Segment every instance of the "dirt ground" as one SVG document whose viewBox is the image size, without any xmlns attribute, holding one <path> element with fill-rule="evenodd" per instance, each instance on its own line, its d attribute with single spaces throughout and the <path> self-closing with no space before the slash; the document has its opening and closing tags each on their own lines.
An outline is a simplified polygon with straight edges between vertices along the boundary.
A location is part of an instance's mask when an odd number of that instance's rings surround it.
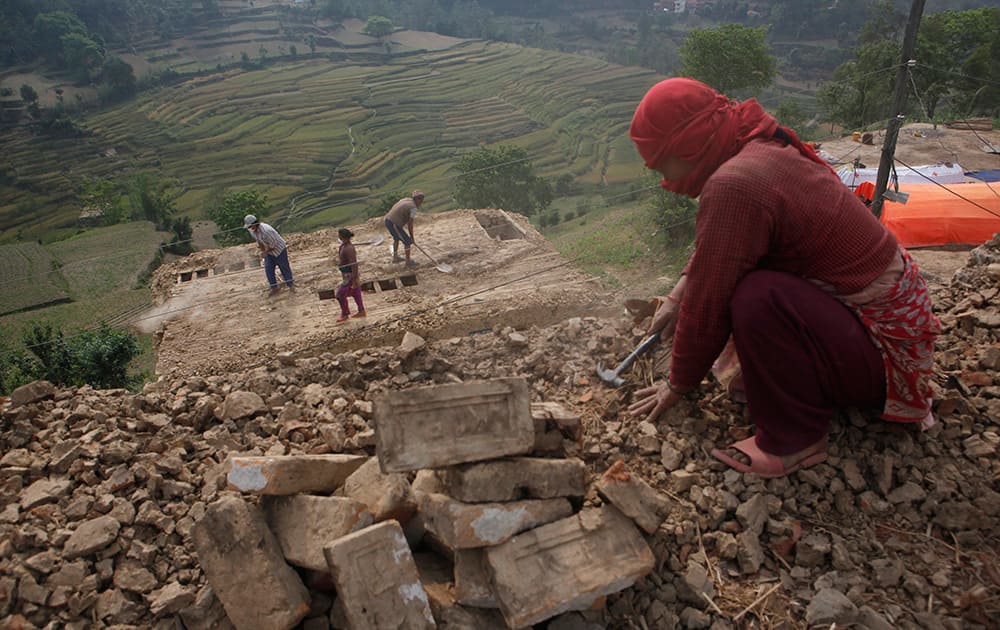
<svg viewBox="0 0 1000 630">
<path fill-rule="evenodd" d="M 574 316 L 608 313 L 607 296 L 599 296 L 596 281 L 571 268 L 525 218 L 497 210 L 461 211 L 418 216 L 416 227 L 417 245 L 439 263 L 451 265 L 452 273 L 441 273 L 427 255 L 414 247 L 411 254 L 418 265 L 413 271 L 391 261 L 391 238 L 373 246 L 361 244 L 387 236 L 378 219 L 350 228 L 356 233 L 362 282 L 375 282 L 363 295 L 368 317 L 338 325 L 339 308 L 336 299 L 320 299 L 320 291 L 333 291 L 341 280 L 335 266 L 337 239 L 333 229 L 306 234 L 286 234 L 296 290 L 294 294 L 284 290 L 273 298 L 267 297 L 268 287 L 253 245 L 203 251 L 160 268 L 152 280 L 155 308 L 134 322 L 144 331 L 158 333 L 157 373 L 208 374 L 242 368 L 264 361 L 281 352 L 322 353 L 398 342 L 406 329 L 432 340 L 466 335 L 493 328 L 543 325 Z"/>
<path fill-rule="evenodd" d="M 983 148 L 987 143 L 1000 150 L 1000 130 L 980 131 L 949 129 L 942 125 L 934 125 L 927 123 L 911 123 L 903 126 L 900 131 L 895 152 L 897 159 L 911 166 L 929 165 L 943 163 L 957 163 L 966 171 L 988 170 L 1000 168 L 1000 154 L 984 152 Z M 851 163 L 856 157 L 869 168 L 878 168 L 884 136 L 884 130 L 874 131 L 874 144 L 865 145 L 855 141 L 848 135 L 837 140 L 822 142 L 821 149 L 836 158 L 842 163 Z"/>
</svg>

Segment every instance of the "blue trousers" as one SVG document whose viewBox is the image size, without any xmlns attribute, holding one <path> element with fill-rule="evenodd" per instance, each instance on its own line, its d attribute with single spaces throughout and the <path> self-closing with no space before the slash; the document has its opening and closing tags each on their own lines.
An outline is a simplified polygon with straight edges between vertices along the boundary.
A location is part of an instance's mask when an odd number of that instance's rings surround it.
<svg viewBox="0 0 1000 630">
<path fill-rule="evenodd" d="M 293 277 L 289 262 L 286 248 L 277 255 L 267 254 L 264 259 L 264 266 L 265 274 L 271 289 L 277 289 L 278 285 L 275 272 L 275 267 L 280 269 L 283 281 L 289 288 L 293 288 Z"/>
</svg>

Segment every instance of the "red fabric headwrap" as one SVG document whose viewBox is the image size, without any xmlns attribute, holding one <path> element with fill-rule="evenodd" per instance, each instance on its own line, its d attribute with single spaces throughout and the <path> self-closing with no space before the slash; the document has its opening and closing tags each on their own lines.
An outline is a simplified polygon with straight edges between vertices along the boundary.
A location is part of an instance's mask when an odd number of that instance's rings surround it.
<svg viewBox="0 0 1000 630">
<path fill-rule="evenodd" d="M 660 82 L 649 90 L 638 105 L 632 120 L 629 133 L 647 167 L 653 169 L 670 155 L 695 164 L 694 170 L 681 180 L 660 182 L 663 187 L 676 193 L 697 197 L 711 174 L 726 161 L 736 155 L 745 144 L 756 138 L 772 138 L 779 127 L 776 120 L 764 111 L 755 98 L 741 103 L 730 99 L 699 81 L 687 78 L 672 78 Z M 802 144 L 790 129 L 781 128 L 802 154 L 819 163 L 826 165 L 811 149 Z"/>
</svg>

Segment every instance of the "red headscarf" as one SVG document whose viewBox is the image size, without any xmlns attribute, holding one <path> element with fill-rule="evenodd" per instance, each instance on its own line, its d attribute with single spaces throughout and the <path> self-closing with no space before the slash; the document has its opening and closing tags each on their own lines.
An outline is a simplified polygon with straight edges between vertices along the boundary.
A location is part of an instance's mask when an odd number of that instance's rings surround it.
<svg viewBox="0 0 1000 630">
<path fill-rule="evenodd" d="M 699 81 L 687 78 L 671 78 L 654 85 L 642 99 L 634 114 L 629 133 L 647 167 L 656 168 L 668 155 L 695 163 L 694 171 L 678 181 L 662 180 L 661 185 L 668 190 L 693 197 L 698 197 L 709 176 L 754 138 L 773 138 L 779 127 L 775 118 L 767 114 L 755 98 L 740 102 L 732 100 Z M 780 127 L 784 134 L 803 155 L 814 161 L 828 166 L 814 151 L 802 144 L 791 129 Z"/>
</svg>

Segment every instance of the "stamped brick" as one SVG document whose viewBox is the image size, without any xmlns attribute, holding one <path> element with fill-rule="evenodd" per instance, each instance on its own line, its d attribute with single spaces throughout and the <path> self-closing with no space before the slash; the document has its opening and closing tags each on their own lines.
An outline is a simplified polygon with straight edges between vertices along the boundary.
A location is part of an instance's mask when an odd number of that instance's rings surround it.
<svg viewBox="0 0 1000 630">
<path fill-rule="evenodd" d="M 500 545 L 486 549 L 487 562 L 492 572 L 495 591 L 504 617 L 510 627 L 529 626 L 567 611 L 587 609 L 602 596 L 625 589 L 652 570 L 654 563 L 653 553 L 635 524 L 611 505 L 598 508 L 588 508 L 570 517 L 525 532 Z"/>
<path fill-rule="evenodd" d="M 404 472 L 428 468 L 436 468 L 531 452 L 534 442 L 534 430 L 527 382 L 522 378 L 507 378 L 481 382 L 441 385 L 391 392 L 375 400 L 374 413 L 377 453 L 383 472 Z"/>
<path fill-rule="evenodd" d="M 345 536 L 329 544 L 324 551 L 349 627 L 354 628 L 404 628 L 416 630 L 436 627 L 427 596 L 420 579 L 413 557 L 404 537 L 402 529 L 396 521 L 385 521 Z"/>
</svg>

